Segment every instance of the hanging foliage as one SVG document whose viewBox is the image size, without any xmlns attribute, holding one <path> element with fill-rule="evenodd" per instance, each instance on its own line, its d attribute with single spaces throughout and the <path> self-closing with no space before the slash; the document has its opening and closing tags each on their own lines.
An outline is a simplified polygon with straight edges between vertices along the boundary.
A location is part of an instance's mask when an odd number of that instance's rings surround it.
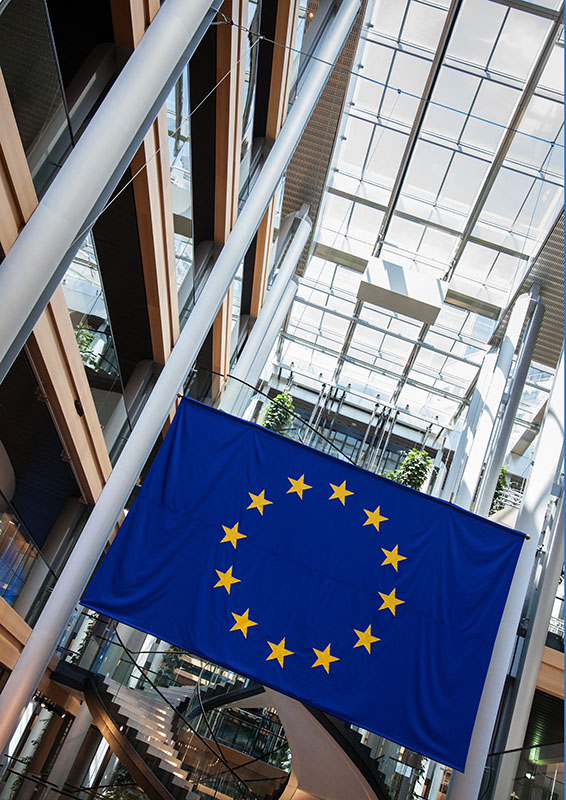
<svg viewBox="0 0 566 800">
<path fill-rule="evenodd" d="M 490 508 L 489 515 L 491 515 L 498 511 L 502 510 L 505 506 L 504 498 L 506 490 L 508 486 L 507 471 L 504 467 L 502 467 L 499 475 Z"/>
<path fill-rule="evenodd" d="M 263 417 L 262 425 L 268 429 L 284 435 L 287 434 L 292 424 L 293 418 L 294 406 L 290 395 L 287 390 L 279 394 L 269 402 Z"/>
<path fill-rule="evenodd" d="M 407 455 L 401 465 L 397 470 L 388 472 L 384 476 L 401 484 L 417 490 L 421 489 L 427 479 L 432 466 L 432 460 L 426 451 L 422 450 L 412 449 Z"/>
</svg>

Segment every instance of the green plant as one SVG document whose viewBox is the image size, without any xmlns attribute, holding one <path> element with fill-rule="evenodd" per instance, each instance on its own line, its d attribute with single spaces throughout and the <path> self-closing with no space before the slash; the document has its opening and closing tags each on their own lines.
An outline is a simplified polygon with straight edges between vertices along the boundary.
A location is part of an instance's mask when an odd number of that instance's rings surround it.
<svg viewBox="0 0 566 800">
<path fill-rule="evenodd" d="M 505 505 L 504 500 L 505 490 L 508 488 L 507 471 L 504 467 L 502 467 L 499 475 L 490 508 L 489 515 L 491 515 L 498 511 L 503 509 Z"/>
<path fill-rule="evenodd" d="M 94 338 L 94 331 L 88 323 L 80 321 L 75 329 L 75 335 L 78 347 L 82 356 L 88 355 Z"/>
<path fill-rule="evenodd" d="M 424 484 L 432 467 L 432 460 L 426 451 L 422 450 L 412 449 L 407 455 L 400 467 L 396 470 L 384 474 L 384 476 L 401 484 L 419 490 Z"/>
<path fill-rule="evenodd" d="M 163 656 L 159 670 L 154 682 L 158 686 L 165 687 L 170 685 L 176 678 L 176 671 L 181 665 L 182 661 L 182 657 L 185 651 L 171 644 Z"/>
<path fill-rule="evenodd" d="M 284 435 L 287 433 L 291 426 L 293 417 L 294 407 L 290 394 L 285 390 L 270 401 L 263 416 L 262 425 L 268 429 Z"/>
<path fill-rule="evenodd" d="M 114 798 L 117 800 L 140 800 L 146 796 L 133 780 L 129 773 L 124 766 L 120 764 L 112 776 L 112 783 L 102 789 L 102 793 L 105 797 Z"/>
</svg>

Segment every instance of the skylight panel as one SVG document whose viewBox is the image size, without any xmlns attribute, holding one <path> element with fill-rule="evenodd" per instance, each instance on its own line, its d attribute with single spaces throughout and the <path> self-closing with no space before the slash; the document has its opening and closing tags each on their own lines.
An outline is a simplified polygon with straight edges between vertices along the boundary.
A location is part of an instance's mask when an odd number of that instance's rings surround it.
<svg viewBox="0 0 566 800">
<path fill-rule="evenodd" d="M 367 166 L 366 177 L 376 182 L 385 184 L 392 187 L 405 149 L 407 139 L 407 135 L 394 131 L 383 128 L 378 132 L 379 138 L 377 147 L 373 148 L 373 154 Z"/>
<path fill-rule="evenodd" d="M 401 33 L 401 40 L 433 50 L 436 48 L 446 17 L 446 11 L 416 0 L 412 0 L 409 5 L 408 12 Z"/>
<path fill-rule="evenodd" d="M 439 194 L 437 202 L 442 205 L 453 207 L 463 212 L 468 212 L 475 199 L 489 168 L 489 164 L 482 160 L 456 152 L 449 169 L 445 181 Z"/>
<path fill-rule="evenodd" d="M 457 19 L 456 24 L 449 43 L 447 54 L 456 58 L 482 67 L 486 66 L 494 46 L 507 11 L 504 5 L 485 0 L 465 0 Z"/>
<path fill-rule="evenodd" d="M 369 27 L 394 38 L 398 38 L 401 27 L 406 11 L 408 3 L 407 0 L 382 0 L 376 3 L 372 14 L 368 21 Z"/>
<path fill-rule="evenodd" d="M 556 44 L 554 47 L 540 80 L 540 86 L 553 90 L 562 95 L 564 94 L 564 48 Z"/>
<path fill-rule="evenodd" d="M 443 231 L 437 230 L 429 226 L 425 231 L 418 250 L 419 255 L 425 257 L 443 264 L 448 264 L 451 254 L 458 240 L 456 236 Z"/>
<path fill-rule="evenodd" d="M 533 185 L 533 178 L 503 167 L 499 172 L 482 210 L 481 218 L 489 222 L 509 228 L 513 223 Z"/>
<path fill-rule="evenodd" d="M 527 78 L 545 38 L 552 24 L 551 21 L 535 15 L 511 8 L 502 30 L 501 34 L 488 65 L 489 69 L 498 71 L 523 80 Z"/>
<path fill-rule="evenodd" d="M 518 90 L 484 79 L 482 81 L 470 112 L 472 116 L 466 123 L 462 136 L 461 142 L 482 148 L 494 154 L 505 132 L 505 127 L 508 123 L 519 99 L 520 94 Z"/>
<path fill-rule="evenodd" d="M 421 140 L 416 145 L 405 179 L 403 191 L 412 194 L 416 194 L 420 197 L 434 203 L 445 177 L 453 155 L 449 149 Z"/>
</svg>

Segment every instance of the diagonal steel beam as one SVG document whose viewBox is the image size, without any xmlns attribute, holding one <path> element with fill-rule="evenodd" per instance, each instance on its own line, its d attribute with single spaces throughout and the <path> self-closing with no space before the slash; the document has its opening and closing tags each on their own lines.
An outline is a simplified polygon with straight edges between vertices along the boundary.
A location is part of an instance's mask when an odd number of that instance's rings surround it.
<svg viewBox="0 0 566 800">
<path fill-rule="evenodd" d="M 444 58 L 453 29 L 463 0 L 452 0 L 446 18 L 417 111 L 413 123 L 397 174 L 386 212 L 382 221 L 373 253 L 374 256 L 379 256 L 386 235 L 393 216 L 416 144 L 421 131 L 424 119 Z"/>
<path fill-rule="evenodd" d="M 450 280 L 463 253 L 465 247 L 477 222 L 513 141 L 516 132 L 526 111 L 560 34 L 563 23 L 564 4 L 562 3 L 558 13 L 558 17 L 554 22 L 545 41 L 537 60 L 533 68 L 507 128 L 491 166 L 479 191 L 458 245 L 453 256 L 450 267 L 445 276 L 445 280 Z"/>
</svg>

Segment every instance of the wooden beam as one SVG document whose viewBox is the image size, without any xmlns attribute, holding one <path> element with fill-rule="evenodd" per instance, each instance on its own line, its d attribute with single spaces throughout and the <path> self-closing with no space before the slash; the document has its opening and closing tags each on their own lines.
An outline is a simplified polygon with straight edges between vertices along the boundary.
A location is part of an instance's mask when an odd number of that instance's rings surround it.
<svg viewBox="0 0 566 800">
<path fill-rule="evenodd" d="M 266 129 L 266 137 L 275 141 L 285 120 L 288 106 L 292 59 L 293 53 L 291 49 L 295 35 L 299 2 L 295 0 L 278 0 L 275 34 L 275 44 L 273 48 L 272 67 Z M 252 317 L 257 317 L 264 302 L 267 286 L 269 254 L 273 238 L 273 222 L 276 202 L 274 198 L 271 202 L 258 228 L 250 312 Z"/>
<path fill-rule="evenodd" d="M 162 364 L 166 361 L 179 335 L 179 316 L 177 296 L 173 217 L 166 108 L 163 106 L 131 163 L 137 221 L 154 360 Z M 116 43 L 134 49 L 139 43 L 146 29 L 159 9 L 159 0 L 112 0 L 111 7 Z"/>
<path fill-rule="evenodd" d="M 225 0 L 220 11 L 237 24 L 217 26 L 217 68 L 216 79 L 220 82 L 216 90 L 216 147 L 214 240 L 225 244 L 237 217 L 238 205 L 243 103 L 246 40 L 245 32 L 235 26 L 247 24 L 247 0 Z M 212 369 L 221 375 L 212 375 L 212 396 L 217 397 L 222 390 L 225 378 L 229 371 L 232 318 L 233 294 L 231 290 L 225 298 L 213 325 L 212 341 Z"/>
<path fill-rule="evenodd" d="M 562 700 L 564 699 L 564 653 L 563 653 L 545 646 L 537 680 L 536 688 Z"/>
<path fill-rule="evenodd" d="M 76 341 L 72 324 L 61 287 L 58 287 L 27 341 L 26 353 L 46 395 L 49 408 L 65 449 L 69 456 L 81 491 L 88 503 L 95 503 L 111 470 L 111 466 L 92 395 Z M 4 253 L 8 251 L 37 205 L 37 198 L 4 81 L 0 72 L 0 112 L 3 122 L 0 133 L 0 216 L 2 223 L 0 230 L 0 245 Z"/>
</svg>

